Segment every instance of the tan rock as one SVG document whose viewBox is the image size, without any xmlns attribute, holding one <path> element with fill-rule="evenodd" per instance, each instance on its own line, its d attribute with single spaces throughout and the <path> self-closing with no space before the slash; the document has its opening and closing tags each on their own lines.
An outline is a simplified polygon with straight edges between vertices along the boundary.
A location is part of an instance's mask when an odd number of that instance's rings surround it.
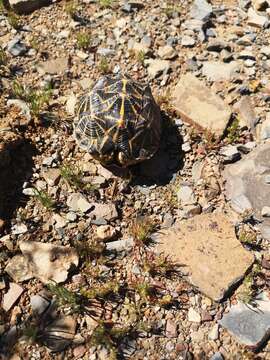
<svg viewBox="0 0 270 360">
<path fill-rule="evenodd" d="M 10 283 L 10 287 L 8 291 L 4 296 L 3 298 L 3 302 L 2 306 L 5 311 L 9 311 L 19 298 L 23 292 L 24 290 L 22 287 L 15 283 Z"/>
<path fill-rule="evenodd" d="M 98 226 L 97 231 L 97 237 L 102 240 L 107 241 L 115 237 L 116 233 L 116 232 L 115 228 L 110 225 L 100 225 L 102 226 Z"/>
<path fill-rule="evenodd" d="M 49 60 L 45 62 L 38 64 L 38 70 L 40 73 L 41 74 L 50 74 L 52 75 L 64 73 L 69 67 L 69 61 L 68 57 L 62 57 L 64 58 L 60 58 Z"/>
<path fill-rule="evenodd" d="M 28 263 L 22 255 L 16 255 L 9 260 L 7 265 L 5 268 L 5 270 L 14 281 L 19 282 L 25 281 L 30 279 L 34 276 L 30 268 Z"/>
<path fill-rule="evenodd" d="M 60 171 L 59 169 L 51 168 L 53 169 L 49 169 L 45 171 L 44 170 L 43 176 L 45 180 L 48 184 L 50 186 L 54 186 L 58 184 L 61 174 L 60 176 Z"/>
<path fill-rule="evenodd" d="M 231 116 L 231 110 L 229 106 L 223 102 L 221 98 L 214 93 L 206 86 L 194 76 L 190 74 L 185 74 L 180 79 L 173 93 L 173 104 L 176 110 L 180 114 L 184 121 L 188 122 L 200 128 L 200 129 L 209 131 L 218 136 L 222 136 Z"/>
<path fill-rule="evenodd" d="M 214 213 L 195 216 L 194 218 L 182 221 L 169 230 L 163 230 L 162 234 L 157 236 L 158 245 L 157 250 L 173 258 L 177 264 L 182 265 L 182 271 L 187 275 L 190 282 L 200 289 L 202 293 L 216 301 L 221 301 L 236 283 L 242 279 L 248 269 L 252 264 L 254 260 L 253 255 L 242 247 L 235 235 L 235 231 L 234 227 L 226 216 L 222 214 Z"/>
<path fill-rule="evenodd" d="M 75 249 L 63 246 L 58 246 L 47 243 L 43 243 L 31 241 L 22 241 L 19 246 L 25 258 L 25 261 L 28 261 L 30 267 L 35 277 L 40 279 L 42 282 L 46 283 L 52 280 L 58 283 L 63 282 L 67 279 L 68 273 L 71 267 L 77 267 L 79 261 L 78 256 Z"/>
</svg>

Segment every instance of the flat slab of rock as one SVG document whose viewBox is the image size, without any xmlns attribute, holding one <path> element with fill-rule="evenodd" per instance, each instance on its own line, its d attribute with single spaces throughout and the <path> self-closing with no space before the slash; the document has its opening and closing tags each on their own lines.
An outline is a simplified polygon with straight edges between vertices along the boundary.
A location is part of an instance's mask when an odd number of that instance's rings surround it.
<svg viewBox="0 0 270 360">
<path fill-rule="evenodd" d="M 43 243 L 31 241 L 22 241 L 19 246 L 34 275 L 36 278 L 40 279 L 43 283 L 47 283 L 51 280 L 57 283 L 64 282 L 67 278 L 69 270 L 73 267 L 77 267 L 78 265 L 79 259 L 75 249 L 67 247 L 62 246 L 58 246 L 47 243 Z"/>
<path fill-rule="evenodd" d="M 92 206 L 82 194 L 78 193 L 74 193 L 70 195 L 67 200 L 67 204 L 72 211 L 77 212 L 86 213 Z"/>
<path fill-rule="evenodd" d="M 115 205 L 113 204 L 106 204 L 94 203 L 91 205 L 95 208 L 91 211 L 91 215 L 93 215 L 96 219 L 100 219 L 101 218 L 107 221 L 110 221 L 115 219 L 118 217 L 118 213 Z"/>
<path fill-rule="evenodd" d="M 10 287 L 8 291 L 4 296 L 3 298 L 3 302 L 2 306 L 5 311 L 9 311 L 19 298 L 23 292 L 24 290 L 22 287 L 15 283 L 10 283 Z"/>
<path fill-rule="evenodd" d="M 66 58 L 60 58 L 49 60 L 45 62 L 41 63 L 38 64 L 38 69 L 41 74 L 49 74 L 54 75 L 64 73 L 69 67 L 69 61 L 68 57 L 64 57 Z"/>
<path fill-rule="evenodd" d="M 21 14 L 28 14 L 44 6 L 48 5 L 53 1 L 49 0 L 9 0 L 9 3 L 11 7 L 16 13 Z"/>
<path fill-rule="evenodd" d="M 19 282 L 25 281 L 30 279 L 34 276 L 33 275 L 32 271 L 28 263 L 22 255 L 16 255 L 8 261 L 8 263 L 5 269 L 5 270 L 14 281 Z"/>
<path fill-rule="evenodd" d="M 270 301 L 266 294 L 262 293 L 256 301 L 256 306 L 247 305 L 241 302 L 231 307 L 229 312 L 225 314 L 219 322 L 222 326 L 228 330 L 239 342 L 255 350 L 268 340 L 270 336 Z"/>
<path fill-rule="evenodd" d="M 208 80 L 215 81 L 228 81 L 233 79 L 237 74 L 239 70 L 239 64 L 235 61 L 232 62 L 227 64 L 222 62 L 216 61 L 208 61 L 203 64 L 202 70 L 202 74 L 207 77 Z"/>
<path fill-rule="evenodd" d="M 225 186 L 227 199 L 230 200 L 231 207 L 240 214 L 250 210 L 254 211 L 256 217 L 263 222 L 259 226 L 259 227 L 264 237 L 270 240 L 270 219 L 262 217 L 262 209 L 270 204 L 270 185 L 269 181 L 270 169 L 270 143 L 266 143 L 258 146 L 241 160 L 235 164 L 229 165 L 224 170 L 223 175 L 226 181 L 226 185 Z"/>
<path fill-rule="evenodd" d="M 176 109 L 184 120 L 204 130 L 210 131 L 217 136 L 222 136 L 231 116 L 231 109 L 224 101 L 194 76 L 190 74 L 186 74 L 181 77 L 173 93 L 173 104 Z"/>
<path fill-rule="evenodd" d="M 233 226 L 225 215 L 217 213 L 197 215 L 193 218 L 179 222 L 176 226 L 168 230 L 163 230 L 162 234 L 158 234 L 156 239 L 158 243 L 157 247 L 157 251 L 169 256 L 178 264 L 181 266 L 181 271 L 187 275 L 190 282 L 200 289 L 201 292 L 216 301 L 221 301 L 239 281 L 245 274 L 254 261 L 253 255 L 242 247 L 235 235 L 235 230 Z"/>
</svg>

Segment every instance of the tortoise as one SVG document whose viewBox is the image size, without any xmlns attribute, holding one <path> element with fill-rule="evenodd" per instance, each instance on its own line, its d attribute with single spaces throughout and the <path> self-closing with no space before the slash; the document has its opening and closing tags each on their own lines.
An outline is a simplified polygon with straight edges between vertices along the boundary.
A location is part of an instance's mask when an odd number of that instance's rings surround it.
<svg viewBox="0 0 270 360">
<path fill-rule="evenodd" d="M 121 167 L 126 167 L 151 158 L 158 149 L 161 135 L 161 116 L 160 111 L 152 95 L 149 85 L 137 82 L 127 75 L 110 75 L 103 76 L 97 81 L 93 88 L 84 94 L 78 102 L 77 113 L 74 123 L 74 136 L 77 143 L 80 147 L 88 152 L 103 165 L 115 164 Z"/>
</svg>

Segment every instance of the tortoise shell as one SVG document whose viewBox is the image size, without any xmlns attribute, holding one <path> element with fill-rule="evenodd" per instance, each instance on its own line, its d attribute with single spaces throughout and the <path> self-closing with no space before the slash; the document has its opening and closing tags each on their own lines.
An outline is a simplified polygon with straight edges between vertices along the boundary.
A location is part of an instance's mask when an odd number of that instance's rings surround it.
<svg viewBox="0 0 270 360">
<path fill-rule="evenodd" d="M 159 146 L 161 130 L 161 117 L 159 109 L 152 95 L 150 86 L 136 82 L 126 75 L 119 75 L 117 76 L 104 76 L 99 79 L 92 89 L 82 96 L 78 104 L 77 114 L 74 124 L 74 136 L 79 146 L 87 151 L 95 158 L 104 164 L 114 163 L 124 167 L 128 166 L 147 159 L 151 158 L 157 150 Z"/>
</svg>

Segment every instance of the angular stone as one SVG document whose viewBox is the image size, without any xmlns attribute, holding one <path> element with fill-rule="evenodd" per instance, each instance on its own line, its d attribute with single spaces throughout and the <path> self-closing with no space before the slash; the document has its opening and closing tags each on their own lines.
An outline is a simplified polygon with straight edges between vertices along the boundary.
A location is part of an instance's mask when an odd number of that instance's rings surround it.
<svg viewBox="0 0 270 360">
<path fill-rule="evenodd" d="M 191 9 L 190 15 L 192 19 L 193 18 L 199 20 L 204 21 L 208 20 L 212 13 L 212 6 L 205 0 L 195 0 Z"/>
<path fill-rule="evenodd" d="M 229 81 L 233 79 L 237 74 L 239 70 L 239 64 L 235 61 L 225 64 L 227 63 L 216 61 L 208 61 L 203 64 L 202 70 L 202 74 L 207 77 L 208 80 L 213 81 Z"/>
<path fill-rule="evenodd" d="M 241 213 L 249 209 L 253 209 L 256 218 L 263 222 L 258 226 L 259 228 L 263 226 L 266 230 L 270 225 L 270 219 L 262 217 L 262 208 L 270 205 L 270 187 L 269 183 L 265 181 L 267 175 L 270 175 L 270 143 L 266 143 L 258 146 L 241 160 L 234 164 L 228 165 L 224 170 L 223 175 L 226 181 L 226 185 L 225 186 L 227 199 L 230 200 L 232 208 L 237 212 Z M 267 235 L 268 231 L 264 233 Z"/>
<path fill-rule="evenodd" d="M 177 326 L 176 322 L 170 319 L 168 319 L 166 323 L 166 336 L 172 338 L 178 337 L 177 336 Z"/>
<path fill-rule="evenodd" d="M 26 262 L 24 256 L 20 255 L 16 255 L 8 261 L 8 263 L 5 269 L 5 270 L 14 281 L 19 282 L 25 281 L 31 279 L 33 276 L 33 274 L 30 267 L 29 266 L 28 262 Z"/>
<path fill-rule="evenodd" d="M 180 201 L 181 205 L 190 205 L 195 203 L 196 201 L 193 190 L 190 186 L 184 185 L 180 185 L 180 189 L 178 190 L 177 195 L 178 201 Z"/>
<path fill-rule="evenodd" d="M 115 205 L 113 204 L 104 204 L 94 203 L 91 205 L 95 208 L 91 211 L 91 215 L 95 216 L 97 219 L 101 218 L 107 220 L 107 221 L 111 221 L 117 218 L 118 217 L 118 213 Z"/>
<path fill-rule="evenodd" d="M 167 74 L 170 68 L 170 62 L 167 60 L 150 59 L 145 61 L 146 64 L 149 65 L 147 69 L 149 75 L 151 79 L 153 79 L 161 75 L 162 74 Z"/>
<path fill-rule="evenodd" d="M 201 321 L 201 316 L 196 310 L 191 307 L 190 309 L 189 307 L 188 316 L 188 321 L 193 322 L 200 323 Z"/>
<path fill-rule="evenodd" d="M 15 37 L 15 38 L 9 41 L 7 45 L 7 49 L 9 52 L 11 54 L 16 57 L 16 56 L 20 56 L 24 55 L 27 51 L 27 49 L 26 45 L 22 42 L 21 43 L 21 39 L 17 37 Z"/>
<path fill-rule="evenodd" d="M 250 100 L 248 96 L 243 96 L 234 106 L 235 111 L 239 114 L 240 119 L 239 124 L 240 127 L 248 127 L 248 128 L 253 130 L 254 129 L 257 122 L 256 116 L 252 105 Z"/>
<path fill-rule="evenodd" d="M 11 7 L 16 13 L 21 14 L 28 14 L 44 6 L 48 5 L 53 1 L 49 0 L 9 0 L 9 3 Z"/>
<path fill-rule="evenodd" d="M 60 176 L 60 171 L 59 169 L 51 168 L 53 169 L 49 169 L 43 172 L 43 176 L 45 180 L 49 186 L 54 186 L 58 184 L 61 174 Z"/>
<path fill-rule="evenodd" d="M 23 292 L 24 290 L 22 287 L 15 283 L 10 283 L 9 286 L 10 286 L 8 292 L 4 295 L 3 299 L 3 303 L 2 306 L 5 311 L 9 311 L 19 298 Z"/>
<path fill-rule="evenodd" d="M 193 124 L 204 130 L 209 131 L 218 136 L 222 136 L 231 116 L 231 111 L 229 106 L 225 104 L 221 98 L 215 94 L 199 80 L 191 74 L 186 74 L 181 77 L 173 93 L 173 103 L 176 110 L 177 110 L 184 120 Z"/>
<path fill-rule="evenodd" d="M 106 241 L 110 240 L 114 238 L 116 234 L 116 232 L 115 228 L 110 225 L 102 225 L 97 228 L 97 234 L 98 238 L 104 241 Z"/>
<path fill-rule="evenodd" d="M 159 48 L 158 53 L 158 55 L 161 59 L 168 60 L 175 58 L 177 54 L 173 47 L 168 45 L 166 45 L 164 46 Z"/>
<path fill-rule="evenodd" d="M 251 6 L 248 11 L 248 22 L 247 20 L 248 25 L 249 25 L 260 28 L 264 28 L 268 23 L 268 18 L 262 15 L 259 15 Z"/>
<path fill-rule="evenodd" d="M 20 114 L 19 121 L 19 125 L 22 126 L 26 126 L 30 124 L 31 120 L 31 114 L 30 109 L 26 102 L 22 100 L 18 99 L 11 99 L 7 101 L 7 106 L 13 106 L 20 110 L 19 116 Z"/>
<path fill-rule="evenodd" d="M 78 193 L 73 193 L 68 197 L 67 202 L 68 207 L 73 211 L 76 212 L 86 213 L 92 206 L 86 199 L 82 194 Z"/>
<path fill-rule="evenodd" d="M 34 276 L 42 281 L 42 282 L 47 283 L 51 280 L 59 283 L 63 282 L 67 279 L 69 270 L 73 268 L 78 266 L 79 259 L 75 249 L 70 247 L 60 246 L 53 245 L 49 243 L 43 243 L 31 241 L 22 241 L 19 246 L 34 275 Z"/>
<path fill-rule="evenodd" d="M 173 258 L 177 264 L 182 265 L 182 271 L 187 275 L 189 280 L 205 294 L 209 297 L 216 301 L 221 301 L 241 279 L 253 262 L 253 255 L 242 247 L 236 237 L 234 227 L 226 216 L 220 213 L 212 213 L 195 216 L 191 219 L 181 221 L 169 230 L 163 229 L 162 234 L 158 234 L 155 239 L 158 243 L 157 250 Z"/>
<path fill-rule="evenodd" d="M 45 62 L 39 64 L 38 67 L 39 72 L 43 74 L 47 73 L 52 75 L 59 74 L 63 73 L 68 70 L 69 66 L 69 61 L 68 57 L 62 57 L 64 58 L 60 58 L 49 60 Z"/>
<path fill-rule="evenodd" d="M 270 301 L 266 293 L 262 293 L 255 301 L 255 306 L 245 304 L 241 302 L 231 307 L 229 312 L 225 314 L 219 322 L 223 327 L 227 329 L 229 333 L 235 337 L 239 342 L 246 345 L 252 349 L 255 350 L 268 340 L 270 336 Z"/>
<path fill-rule="evenodd" d="M 226 164 L 227 163 L 232 163 L 240 159 L 241 158 L 241 154 L 239 152 L 237 148 L 237 146 L 235 146 L 228 144 L 230 145 L 225 146 L 221 148 L 220 153 L 224 158 L 224 161 L 222 161 Z"/>
<path fill-rule="evenodd" d="M 70 345 L 74 338 L 76 330 L 76 320 L 69 316 L 62 316 L 55 320 L 43 330 L 43 341 L 46 346 L 53 351 L 63 351 L 66 347 Z"/>
<path fill-rule="evenodd" d="M 30 305 L 31 303 L 32 310 L 35 314 L 42 315 L 49 307 L 51 302 L 50 301 L 42 292 L 39 294 L 37 294 L 33 296 L 31 296 L 30 301 Z"/>
</svg>

